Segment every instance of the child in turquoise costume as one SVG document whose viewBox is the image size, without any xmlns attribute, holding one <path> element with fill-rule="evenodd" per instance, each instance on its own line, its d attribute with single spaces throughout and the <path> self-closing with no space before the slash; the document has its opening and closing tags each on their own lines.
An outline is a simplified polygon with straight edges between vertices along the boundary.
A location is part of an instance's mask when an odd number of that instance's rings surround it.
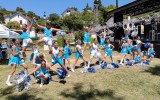
<svg viewBox="0 0 160 100">
<path fill-rule="evenodd" d="M 83 38 L 84 46 L 84 51 L 86 49 L 86 45 L 89 44 L 89 49 L 91 47 L 90 38 L 89 30 L 91 30 L 87 27 L 85 27 L 84 30 L 85 30 L 84 35 L 84 40 Z"/>
<path fill-rule="evenodd" d="M 16 70 L 16 67 L 20 65 L 24 67 L 25 71 L 25 74 L 27 74 L 27 66 L 24 62 L 24 61 L 21 60 L 20 56 L 21 52 L 18 47 L 19 42 L 18 39 L 13 39 L 14 46 L 13 44 L 12 49 L 12 56 L 9 61 L 8 65 L 12 67 L 9 76 L 8 74 L 8 78 L 6 82 L 7 85 L 9 86 L 13 85 L 10 83 L 10 80 Z"/>
<path fill-rule="evenodd" d="M 40 87 L 42 87 L 44 83 L 44 81 L 48 79 L 49 77 L 48 67 L 46 65 L 46 61 L 44 60 L 43 59 L 39 66 L 33 69 L 28 75 L 32 75 L 34 72 L 38 71 L 39 72 L 36 77 L 40 78 L 41 82 Z"/>
<path fill-rule="evenodd" d="M 52 48 L 52 55 L 51 53 L 52 60 L 51 64 L 54 65 L 58 63 L 61 67 L 65 69 L 67 73 L 67 77 L 70 77 L 68 69 L 66 68 L 63 62 L 63 57 L 64 56 L 60 57 L 59 56 L 60 51 L 63 55 L 64 54 L 63 50 L 59 49 L 58 44 L 59 43 L 55 42 L 53 47 Z"/>
<path fill-rule="evenodd" d="M 60 31 L 60 29 L 54 28 L 51 27 L 51 22 L 49 21 L 46 22 L 46 27 L 44 26 L 42 26 L 38 24 L 37 25 L 39 28 L 44 29 L 44 37 L 42 39 L 38 40 L 37 44 L 38 46 L 42 43 L 44 42 L 45 45 L 49 46 L 49 54 L 53 53 L 52 52 L 52 44 L 53 46 L 52 39 L 52 31 Z"/>
<path fill-rule="evenodd" d="M 75 68 L 75 66 L 78 61 L 79 58 L 83 58 L 82 59 L 84 63 L 85 68 L 86 66 L 86 61 L 83 55 L 83 51 L 81 45 L 81 40 L 78 40 L 78 42 L 76 46 L 76 59 L 73 65 L 74 70 Z"/>
<path fill-rule="evenodd" d="M 69 49 L 70 51 L 69 44 L 69 43 L 67 39 L 65 40 L 64 41 L 64 47 L 63 48 L 64 56 L 63 57 L 65 62 L 67 60 L 70 68 L 71 68 L 71 71 L 74 72 L 74 70 L 72 66 L 71 67 L 70 57 L 69 51 L 70 53 Z"/>
<path fill-rule="evenodd" d="M 124 40 L 122 45 L 121 54 L 123 55 L 121 60 L 120 62 L 121 66 L 125 58 L 128 53 L 128 42 Z"/>
<path fill-rule="evenodd" d="M 105 59 L 108 55 L 113 63 L 112 52 L 113 48 L 114 50 L 114 46 L 111 44 L 109 39 L 104 40 L 106 41 L 105 48 Z"/>
</svg>

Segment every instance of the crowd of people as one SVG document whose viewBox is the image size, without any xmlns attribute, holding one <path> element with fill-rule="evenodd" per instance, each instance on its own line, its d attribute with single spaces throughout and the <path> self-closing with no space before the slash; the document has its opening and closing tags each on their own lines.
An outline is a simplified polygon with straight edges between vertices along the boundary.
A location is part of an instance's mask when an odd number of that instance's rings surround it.
<svg viewBox="0 0 160 100">
<path fill-rule="evenodd" d="M 89 34 L 90 29 L 87 27 L 84 28 L 84 38 L 82 42 L 79 38 L 76 42 L 76 54 L 75 52 L 76 59 L 75 59 L 73 64 L 72 64 L 70 59 L 71 59 L 72 52 L 67 39 L 64 40 L 64 44 L 62 49 L 58 46 L 58 42 L 53 42 L 52 37 L 52 31 L 61 31 L 60 29 L 54 28 L 51 27 L 51 23 L 47 20 L 46 27 L 42 26 L 36 23 L 34 17 L 32 22 L 37 24 L 38 27 L 43 29 L 44 31 L 44 36 L 42 39 L 38 40 L 36 44 L 34 44 L 30 37 L 30 31 L 32 27 L 32 23 L 28 28 L 26 24 L 22 25 L 22 30 L 13 30 L 16 31 L 22 32 L 23 39 L 22 50 L 19 49 L 19 39 L 12 39 L 13 43 L 12 50 L 12 56 L 9 61 L 8 65 L 11 66 L 11 70 L 8 76 L 6 83 L 9 87 L 13 84 L 10 82 L 11 78 L 16 70 L 16 67 L 20 65 L 24 67 L 24 70 L 27 75 L 31 75 L 35 73 L 37 71 L 39 71 L 39 73 L 35 75 L 41 79 L 41 85 L 39 86 L 43 86 L 44 82 L 42 81 L 49 78 L 49 71 L 52 71 L 58 75 L 62 74 L 58 72 L 53 66 L 58 63 L 60 67 L 64 68 L 67 74 L 66 77 L 70 77 L 70 72 L 71 70 L 73 72 L 75 71 L 75 67 L 80 57 L 83 60 L 85 68 L 89 68 L 94 58 L 98 58 L 99 64 L 102 64 L 105 59 L 106 61 L 106 57 L 110 57 L 111 61 L 111 63 L 116 61 L 112 58 L 114 46 L 110 41 L 110 39 L 106 37 L 104 33 L 98 34 L 97 35 L 100 39 L 100 44 L 97 39 L 98 38 L 95 38 L 93 43 L 91 43 L 90 38 L 90 32 Z M 141 41 L 139 35 L 137 38 L 131 39 L 129 38 L 130 32 L 126 31 L 125 32 L 125 36 L 122 38 L 121 43 L 121 50 L 120 55 L 121 53 L 122 57 L 119 64 L 124 66 L 124 59 L 125 61 L 127 55 L 129 54 L 130 56 L 129 60 L 134 60 L 136 64 L 137 63 L 148 61 L 151 61 L 154 56 L 153 52 L 154 52 L 153 44 L 150 44 L 147 50 L 142 51 L 141 48 L 145 43 Z M 31 63 L 33 66 L 33 70 L 29 72 L 28 71 L 28 65 L 24 64 L 26 59 L 21 60 L 20 55 L 23 55 L 23 58 L 27 57 L 26 56 L 26 49 L 29 44 L 32 48 L 32 52 L 33 52 L 30 58 Z M 45 43 L 49 48 L 49 55 L 51 56 L 52 60 L 53 61 L 48 61 L 46 55 L 39 50 L 39 46 L 41 43 Z M 89 59 L 85 59 L 84 53 L 86 50 L 87 45 L 89 45 L 90 56 Z M 68 70 L 65 63 L 66 61 L 68 62 L 70 69 L 70 71 Z M 105 55 L 101 55 L 102 51 L 105 52 Z M 0 52 L 0 54 L 0 61 L 2 57 Z M 84 43 L 83 47 L 82 48 L 82 43 Z M 134 46 L 133 42 L 136 42 Z"/>
</svg>

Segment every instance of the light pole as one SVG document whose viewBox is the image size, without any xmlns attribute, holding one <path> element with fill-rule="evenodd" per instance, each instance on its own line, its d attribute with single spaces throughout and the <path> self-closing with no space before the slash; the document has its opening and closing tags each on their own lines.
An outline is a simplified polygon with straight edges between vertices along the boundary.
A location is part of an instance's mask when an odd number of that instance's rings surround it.
<svg viewBox="0 0 160 100">
<path fill-rule="evenodd" d="M 46 27 L 46 12 L 45 11 L 43 16 L 44 18 L 44 24 Z"/>
<path fill-rule="evenodd" d="M 99 24 L 99 21 L 98 16 L 99 18 L 98 12 L 98 8 L 99 6 L 97 2 L 99 1 L 97 0 L 95 0 L 94 5 L 94 13 L 95 17 L 94 18 L 94 22 L 95 26 Z"/>
</svg>

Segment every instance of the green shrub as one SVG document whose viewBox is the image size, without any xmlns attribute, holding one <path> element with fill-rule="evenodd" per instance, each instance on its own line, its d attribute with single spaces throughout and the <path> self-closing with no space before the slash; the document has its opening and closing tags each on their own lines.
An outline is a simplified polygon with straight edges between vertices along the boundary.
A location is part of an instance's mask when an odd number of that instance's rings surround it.
<svg viewBox="0 0 160 100">
<path fill-rule="evenodd" d="M 56 41 L 54 42 L 58 42 L 58 44 L 61 48 L 63 45 L 63 38 L 62 37 L 58 37 Z"/>
<path fill-rule="evenodd" d="M 75 33 L 75 40 L 81 39 L 82 42 L 84 37 L 84 32 L 82 31 L 78 31 L 76 32 Z"/>
<path fill-rule="evenodd" d="M 12 22 L 8 22 L 6 25 L 6 27 L 10 28 L 11 29 L 20 29 L 20 24 L 16 21 L 10 21 Z"/>
</svg>

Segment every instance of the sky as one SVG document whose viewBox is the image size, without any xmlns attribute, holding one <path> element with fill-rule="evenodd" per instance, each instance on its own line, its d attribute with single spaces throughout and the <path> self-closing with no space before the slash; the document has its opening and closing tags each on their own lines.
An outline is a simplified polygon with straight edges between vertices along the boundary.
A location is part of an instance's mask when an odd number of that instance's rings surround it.
<svg viewBox="0 0 160 100">
<path fill-rule="evenodd" d="M 52 13 L 58 13 L 56 14 L 61 15 L 65 10 L 66 9 L 71 7 L 75 7 L 78 8 L 78 11 L 82 12 L 88 2 L 89 6 L 93 8 L 93 1 L 95 0 L 0 0 L 0 5 L 2 8 L 6 8 L 8 10 L 14 10 L 17 8 L 15 7 L 20 7 L 24 9 L 26 11 L 32 11 L 36 13 L 37 15 L 42 17 L 44 14 L 45 11 L 47 16 Z M 109 6 L 107 5 L 113 4 L 115 5 L 116 4 L 116 0 L 101 0 L 101 1 L 104 6 Z M 122 6 L 130 2 L 134 1 L 136 0 L 119 0 L 119 6 Z"/>
</svg>

